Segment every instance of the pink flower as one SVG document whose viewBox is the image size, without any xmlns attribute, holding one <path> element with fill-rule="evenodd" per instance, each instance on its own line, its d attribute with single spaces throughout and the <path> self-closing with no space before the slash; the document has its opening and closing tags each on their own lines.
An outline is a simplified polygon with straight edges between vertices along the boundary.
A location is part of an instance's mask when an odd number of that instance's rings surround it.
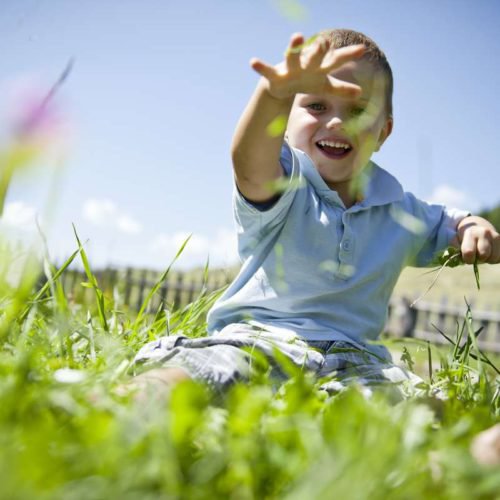
<svg viewBox="0 0 500 500">
<path fill-rule="evenodd" d="M 11 101 L 10 124 L 10 133 L 14 141 L 29 146 L 43 146 L 47 141 L 60 143 L 61 139 L 67 132 L 67 123 L 59 105 L 59 91 L 72 69 L 72 61 L 70 61 L 54 85 L 43 88 L 41 86 L 32 84 L 20 86 L 14 89 L 14 95 Z"/>
<path fill-rule="evenodd" d="M 24 89 L 18 92 L 11 105 L 12 107 L 10 115 L 10 134 L 13 140 L 19 143 L 42 146 L 45 143 L 57 138 L 64 130 L 65 121 L 60 109 L 56 100 L 45 91 L 45 94 L 38 89 L 33 88 L 31 89 Z"/>
</svg>

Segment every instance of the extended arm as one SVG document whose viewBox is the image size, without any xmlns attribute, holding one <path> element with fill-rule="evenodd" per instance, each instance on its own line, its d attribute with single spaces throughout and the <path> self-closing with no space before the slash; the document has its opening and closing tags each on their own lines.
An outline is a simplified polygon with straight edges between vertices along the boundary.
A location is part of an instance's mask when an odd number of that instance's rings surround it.
<svg viewBox="0 0 500 500">
<path fill-rule="evenodd" d="M 258 202 L 270 200 L 276 195 L 268 186 L 284 174 L 279 162 L 281 148 L 284 137 L 284 130 L 277 135 L 268 133 L 268 125 L 280 115 L 288 119 L 296 93 L 320 93 L 329 92 L 339 95 L 357 95 L 361 90 L 358 86 L 335 79 L 328 74 L 348 61 L 361 56 L 365 48 L 361 45 L 347 47 L 333 51 L 324 40 L 314 42 L 310 45 L 304 47 L 304 38 L 299 34 L 292 36 L 284 62 L 276 66 L 271 66 L 257 59 L 251 60 L 251 65 L 262 77 L 239 121 L 232 141 L 232 155 L 235 178 L 239 190 L 247 199 Z"/>
</svg>

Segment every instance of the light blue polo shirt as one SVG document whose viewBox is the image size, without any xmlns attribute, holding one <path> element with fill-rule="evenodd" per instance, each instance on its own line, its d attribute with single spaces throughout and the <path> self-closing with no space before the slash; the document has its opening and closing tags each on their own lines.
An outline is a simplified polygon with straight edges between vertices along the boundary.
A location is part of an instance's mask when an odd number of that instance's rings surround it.
<svg viewBox="0 0 500 500">
<path fill-rule="evenodd" d="M 266 210 L 260 210 L 246 199 L 235 189 L 233 201 L 238 234 L 238 251 L 243 264 L 240 273 L 208 313 L 208 332 L 214 334 L 230 324 L 244 322 L 258 325 L 270 331 L 294 332 L 308 340 L 343 340 L 361 344 L 377 338 L 385 324 L 389 299 L 402 269 L 407 265 L 424 266 L 430 262 L 435 253 L 447 247 L 455 233 L 456 224 L 468 213 L 422 202 L 403 190 L 399 182 L 390 174 L 372 162 L 364 171 L 365 199 L 346 209 L 337 193 L 328 187 L 306 154 L 285 144 L 282 151 L 281 163 L 286 173 L 285 188 L 279 200 Z"/>
</svg>

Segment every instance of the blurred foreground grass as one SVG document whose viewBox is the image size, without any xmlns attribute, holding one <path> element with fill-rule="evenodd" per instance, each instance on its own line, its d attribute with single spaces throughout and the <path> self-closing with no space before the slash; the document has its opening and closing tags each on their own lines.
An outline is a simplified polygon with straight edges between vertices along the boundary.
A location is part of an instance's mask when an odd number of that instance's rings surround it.
<svg viewBox="0 0 500 500">
<path fill-rule="evenodd" d="M 469 451 L 476 433 L 500 421 L 498 373 L 482 360 L 472 335 L 463 349 L 433 350 L 433 369 L 426 388 L 440 388 L 449 398 L 442 402 L 431 397 L 409 400 L 393 406 L 382 393 L 367 401 L 355 387 L 329 399 L 308 374 L 297 373 L 277 391 L 269 385 L 266 365 L 251 384 L 237 386 L 224 397 L 214 398 L 207 389 L 193 383 L 183 383 L 173 390 L 168 401 L 149 401 L 138 404 L 130 397 L 117 396 L 113 388 L 130 377 L 132 356 L 144 342 L 163 334 L 203 335 L 205 328 L 205 314 L 217 294 L 202 291 L 193 303 L 182 310 L 148 310 L 148 306 L 157 286 L 152 288 L 139 314 L 124 311 L 119 292 L 103 296 L 80 247 L 80 254 L 87 273 L 87 283 L 97 299 L 92 306 L 68 303 L 57 279 L 58 271 L 45 262 L 45 271 L 49 280 L 43 290 L 30 292 L 26 284 L 38 282 L 31 269 L 17 288 L 3 284 L 0 295 L 2 330 L 0 342 L 0 498 L 21 499 L 187 498 L 192 499 L 337 498 L 495 498 L 500 490 L 498 468 L 478 464 Z M 168 269 L 161 278 L 168 279 Z"/>
</svg>

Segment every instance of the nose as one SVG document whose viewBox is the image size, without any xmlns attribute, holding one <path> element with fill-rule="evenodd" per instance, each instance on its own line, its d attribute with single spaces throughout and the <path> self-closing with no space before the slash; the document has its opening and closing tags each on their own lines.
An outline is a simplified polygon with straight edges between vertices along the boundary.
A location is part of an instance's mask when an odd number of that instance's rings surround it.
<svg viewBox="0 0 500 500">
<path fill-rule="evenodd" d="M 340 129 L 343 125 L 343 123 L 342 119 L 338 116 L 333 116 L 332 118 L 327 121 L 326 127 L 327 129 L 336 130 Z"/>
</svg>

